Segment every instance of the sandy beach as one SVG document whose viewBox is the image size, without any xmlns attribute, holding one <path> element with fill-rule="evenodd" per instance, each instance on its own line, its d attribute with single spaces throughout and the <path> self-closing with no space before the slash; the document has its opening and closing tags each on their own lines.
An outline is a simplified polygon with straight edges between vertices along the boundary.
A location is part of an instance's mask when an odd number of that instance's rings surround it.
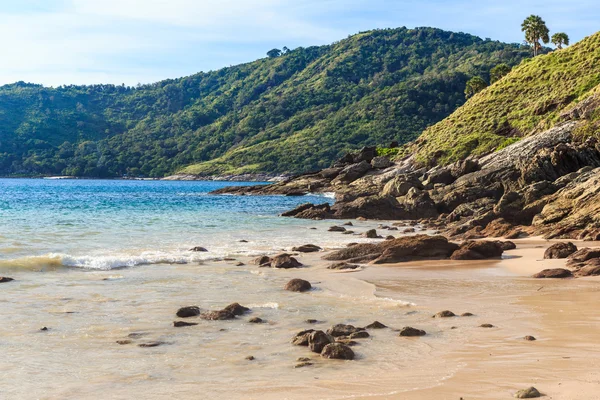
<svg viewBox="0 0 600 400">
<path fill-rule="evenodd" d="M 599 278 L 561 279 L 534 279 L 529 276 L 545 268 L 562 266 L 565 260 L 542 260 L 543 250 L 553 242 L 533 238 L 516 240 L 517 249 L 506 252 L 501 260 L 473 261 L 424 261 L 385 265 L 367 265 L 357 272 L 330 271 L 323 252 L 297 255 L 306 268 L 283 270 L 256 267 L 250 258 L 193 265 L 170 265 L 97 272 L 59 274 L 53 278 L 54 290 L 33 282 L 22 285 L 18 292 L 21 304 L 5 315 L 6 322 L 1 334 L 5 357 L 0 366 L 3 398 L 92 399 L 102 395 L 112 399 L 130 399 L 133 393 L 147 399 L 196 398 L 201 390 L 208 398 L 231 399 L 439 399 L 509 399 L 519 390 L 533 385 L 550 399 L 600 399 L 598 338 L 600 333 L 596 303 L 600 295 Z M 310 328 L 325 330 L 338 322 L 362 327 L 378 319 L 390 328 L 370 331 L 370 337 L 353 347 L 357 358 L 352 361 L 326 360 L 304 348 L 289 343 L 296 332 Z M 203 321 L 191 318 L 201 325 L 175 329 L 172 325 L 178 307 L 195 304 L 212 310 L 223 306 L 224 297 L 250 307 L 253 315 L 266 319 L 266 324 L 249 324 L 245 316 L 232 321 Z M 290 293 L 281 289 L 290 278 L 304 278 L 314 285 L 309 293 Z M 427 331 L 427 336 L 413 338 L 399 337 L 397 330 L 406 325 Z M 431 318 L 441 310 L 474 314 L 468 317 Z M 223 282 L 203 282 L 198 271 L 222 275 Z M 155 348 L 139 348 L 136 344 L 158 340 L 166 344 Z M 301 357 L 311 358 L 312 366 L 293 368 Z M 50 326 L 49 332 L 38 332 L 40 321 Z M 131 344 L 122 346 L 115 342 L 133 337 Z M 304 322 L 311 317 L 320 321 L 312 326 Z M 599 243 L 579 242 L 578 246 L 594 246 Z M 524 340 L 525 335 L 533 335 L 537 341 Z M 229 269 L 240 260 L 246 265 Z M 238 290 L 245 285 L 253 290 L 246 292 Z M 87 295 L 80 295 L 83 284 Z"/>
</svg>

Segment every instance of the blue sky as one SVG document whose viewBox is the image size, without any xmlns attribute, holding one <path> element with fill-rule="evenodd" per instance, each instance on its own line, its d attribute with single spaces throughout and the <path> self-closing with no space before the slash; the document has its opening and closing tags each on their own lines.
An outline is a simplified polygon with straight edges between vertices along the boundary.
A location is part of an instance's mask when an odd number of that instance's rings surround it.
<svg viewBox="0 0 600 400">
<path fill-rule="evenodd" d="M 266 51 L 274 47 L 293 47 L 327 44 L 357 32 L 375 28 L 433 26 L 449 30 L 466 32 L 507 42 L 521 42 L 520 22 L 531 13 L 542 15 L 552 32 L 566 31 L 574 42 L 600 29 L 600 0 L 475 0 L 218 0 L 0 0 L 0 85 L 21 80 L 55 86 L 63 84 L 120 83 L 131 85 L 178 77 L 253 60 L 264 56 Z"/>
</svg>

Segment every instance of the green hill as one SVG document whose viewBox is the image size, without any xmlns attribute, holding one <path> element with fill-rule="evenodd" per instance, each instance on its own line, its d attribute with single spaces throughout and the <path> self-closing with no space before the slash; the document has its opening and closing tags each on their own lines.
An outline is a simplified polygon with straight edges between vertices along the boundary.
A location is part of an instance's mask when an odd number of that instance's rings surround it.
<svg viewBox="0 0 600 400">
<path fill-rule="evenodd" d="M 366 145 L 382 144 L 394 140 L 405 143 L 417 137 L 424 129 L 448 116 L 465 101 L 463 92 L 467 80 L 478 74 L 487 79 L 490 68 L 500 63 L 515 65 L 531 53 L 527 47 L 481 39 L 471 35 L 426 28 L 412 29 L 401 28 L 360 33 L 332 45 L 295 49 L 279 57 L 261 59 L 251 63 L 133 88 L 113 85 L 69 86 L 50 88 L 20 82 L 0 87 L 0 175 L 43 175 L 54 174 L 102 177 L 128 175 L 159 177 L 182 170 L 189 173 L 208 174 L 259 172 L 301 172 L 327 166 L 346 151 Z"/>
<path fill-rule="evenodd" d="M 559 121 L 560 115 L 581 101 L 595 93 L 600 93 L 600 31 L 568 48 L 525 60 L 503 78 L 474 96 L 463 106 L 447 118 L 426 130 L 418 140 L 407 148 L 415 151 L 418 160 L 426 164 L 446 164 L 466 157 L 471 154 L 484 154 L 506 146 L 524 136 L 547 129 Z"/>
</svg>

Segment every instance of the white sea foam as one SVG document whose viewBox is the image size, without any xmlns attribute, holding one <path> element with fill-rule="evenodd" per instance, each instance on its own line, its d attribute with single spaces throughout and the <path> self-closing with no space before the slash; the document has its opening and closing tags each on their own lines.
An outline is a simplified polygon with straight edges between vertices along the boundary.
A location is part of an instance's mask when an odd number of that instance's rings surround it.
<svg viewBox="0 0 600 400">
<path fill-rule="evenodd" d="M 262 308 L 279 309 L 279 304 L 275 302 L 268 302 L 270 303 L 258 304 L 249 304 L 248 307 L 252 309 L 257 308 Z"/>
</svg>

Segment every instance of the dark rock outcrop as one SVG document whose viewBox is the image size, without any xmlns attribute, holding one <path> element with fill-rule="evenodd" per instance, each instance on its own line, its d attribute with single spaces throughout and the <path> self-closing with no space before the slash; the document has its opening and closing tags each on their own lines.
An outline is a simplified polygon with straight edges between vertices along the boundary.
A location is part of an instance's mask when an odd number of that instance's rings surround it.
<svg viewBox="0 0 600 400">
<path fill-rule="evenodd" d="M 307 329 L 309 330 L 305 330 L 301 331 L 294 336 L 291 341 L 293 345 L 302 346 L 308 346 L 309 337 L 311 333 L 316 331 L 313 329 Z"/>
<path fill-rule="evenodd" d="M 450 258 L 454 260 L 482 260 L 484 259 L 500 257 L 504 251 L 500 243 L 496 241 L 468 241 L 460 245 L 460 248 L 453 252 Z"/>
<path fill-rule="evenodd" d="M 228 312 L 236 316 L 240 316 L 250 311 L 250 309 L 241 305 L 238 303 L 233 303 L 224 308 L 224 311 Z"/>
<path fill-rule="evenodd" d="M 447 310 L 445 310 L 435 314 L 433 317 L 436 318 L 445 318 L 454 317 L 457 315 L 451 311 Z"/>
<path fill-rule="evenodd" d="M 352 325 L 341 324 L 337 324 L 327 330 L 327 334 L 328 334 L 334 337 L 349 336 L 354 333 L 364 331 L 364 328 L 358 328 Z"/>
<path fill-rule="evenodd" d="M 185 327 L 198 325 L 198 323 L 193 323 L 182 321 L 174 321 L 173 325 L 175 326 L 173 327 Z"/>
<path fill-rule="evenodd" d="M 5 283 L 10 282 L 14 280 L 13 278 L 5 277 L 0 276 L 0 283 Z"/>
<path fill-rule="evenodd" d="M 374 322 L 364 327 L 366 328 L 363 329 L 383 329 L 388 327 L 382 323 L 378 321 L 374 321 Z"/>
<path fill-rule="evenodd" d="M 197 252 L 207 252 L 209 251 L 205 248 L 200 246 L 197 246 L 192 248 L 188 251 Z"/>
</svg>

